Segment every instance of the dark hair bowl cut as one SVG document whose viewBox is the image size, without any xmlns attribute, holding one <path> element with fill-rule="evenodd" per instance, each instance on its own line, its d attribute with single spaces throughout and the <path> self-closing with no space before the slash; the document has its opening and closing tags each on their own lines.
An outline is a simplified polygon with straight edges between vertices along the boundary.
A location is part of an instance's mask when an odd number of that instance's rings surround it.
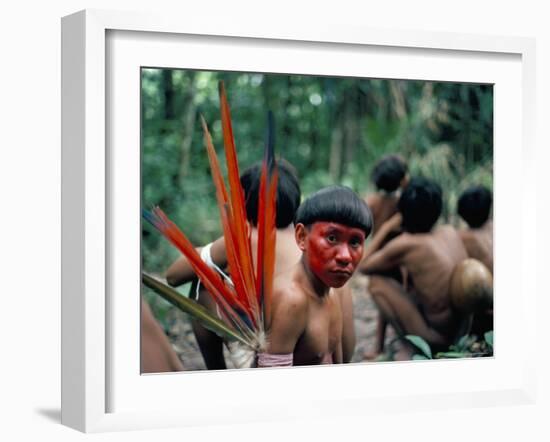
<svg viewBox="0 0 550 442">
<path fill-rule="evenodd" d="M 378 161 L 374 167 L 371 174 L 371 178 L 377 188 L 388 192 L 394 192 L 401 184 L 401 182 L 409 170 L 403 158 L 397 155 L 390 154 L 385 156 Z"/>
<path fill-rule="evenodd" d="M 469 188 L 463 192 L 458 201 L 458 214 L 467 222 L 470 227 L 475 228 L 480 227 L 488 220 L 492 204 L 492 194 L 490 190 L 483 186 L 475 186 Z"/>
<path fill-rule="evenodd" d="M 330 186 L 321 189 L 313 194 L 302 203 L 298 209 L 294 221 L 295 226 L 298 222 L 307 226 L 319 221 L 334 222 L 351 227 L 359 228 L 365 232 L 365 238 L 369 235 L 372 229 L 373 224 L 371 211 L 366 203 L 353 191 L 349 188 L 342 186 Z"/>
<path fill-rule="evenodd" d="M 440 216 L 442 209 L 442 191 L 440 186 L 434 181 L 421 177 L 412 178 L 400 197 L 398 204 L 398 209 L 403 218 L 402 224 L 404 229 L 410 233 L 426 233 L 430 231 Z"/>
</svg>

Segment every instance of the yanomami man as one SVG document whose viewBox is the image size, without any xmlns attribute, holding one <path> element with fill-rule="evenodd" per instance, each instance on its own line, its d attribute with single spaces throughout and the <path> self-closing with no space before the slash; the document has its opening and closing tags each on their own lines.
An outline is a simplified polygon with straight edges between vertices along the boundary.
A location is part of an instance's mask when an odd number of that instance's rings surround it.
<svg viewBox="0 0 550 442">
<path fill-rule="evenodd" d="M 342 362 L 342 340 L 343 320 L 342 307 L 335 289 L 342 287 L 352 276 L 362 257 L 364 241 L 372 229 L 372 215 L 366 203 L 347 187 L 332 186 L 320 190 L 304 201 L 297 211 L 294 221 L 296 242 L 301 252 L 301 259 L 290 270 L 277 276 L 274 282 L 271 313 L 267 323 L 268 337 L 267 351 L 259 354 L 257 363 L 258 367 L 275 366 L 308 365 Z"/>
</svg>

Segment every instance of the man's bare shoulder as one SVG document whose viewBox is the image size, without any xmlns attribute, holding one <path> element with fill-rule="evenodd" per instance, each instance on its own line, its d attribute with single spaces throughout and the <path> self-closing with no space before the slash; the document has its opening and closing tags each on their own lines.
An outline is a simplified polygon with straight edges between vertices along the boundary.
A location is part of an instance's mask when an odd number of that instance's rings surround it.
<svg viewBox="0 0 550 442">
<path fill-rule="evenodd" d="M 366 202 L 374 216 L 379 212 L 381 203 L 381 196 L 375 193 L 371 193 L 373 194 L 368 194 L 364 199 L 365 203 Z"/>
<path fill-rule="evenodd" d="M 394 238 L 389 241 L 384 247 L 391 247 L 398 250 L 404 249 L 403 250 L 407 249 L 416 244 L 421 237 L 417 234 L 412 234 L 407 232 L 403 232 Z"/>
<path fill-rule="evenodd" d="M 474 240 L 475 238 L 475 236 L 473 232 L 469 229 L 461 229 L 457 231 L 460 237 L 464 242 L 468 242 Z"/>
<path fill-rule="evenodd" d="M 451 237 L 460 237 L 460 231 L 458 230 L 453 226 L 449 224 L 444 224 L 439 226 L 433 230 L 433 234 L 436 236 Z"/>
<path fill-rule="evenodd" d="M 371 193 L 369 194 L 368 194 L 363 198 L 367 204 L 377 204 L 379 203 L 381 198 L 380 197 L 377 193 Z"/>
<path fill-rule="evenodd" d="M 308 297 L 306 292 L 302 288 L 296 279 L 296 266 L 293 266 L 292 268 L 276 276 L 274 281 L 273 300 L 274 306 L 279 307 L 291 308 L 297 310 L 299 310 L 307 307 Z"/>
</svg>

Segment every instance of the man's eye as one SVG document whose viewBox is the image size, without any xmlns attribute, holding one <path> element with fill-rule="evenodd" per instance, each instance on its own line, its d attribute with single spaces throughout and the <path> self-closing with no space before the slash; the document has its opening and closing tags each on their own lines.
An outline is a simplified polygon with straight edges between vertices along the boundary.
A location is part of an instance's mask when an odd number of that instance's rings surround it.
<svg viewBox="0 0 550 442">
<path fill-rule="evenodd" d="M 336 242 L 336 236 L 333 234 L 329 234 L 328 236 L 327 234 L 327 238 L 326 236 L 328 242 L 332 243 Z"/>
<path fill-rule="evenodd" d="M 350 242 L 350 246 L 355 249 L 359 248 L 361 245 L 361 241 L 358 239 L 352 239 Z"/>
</svg>

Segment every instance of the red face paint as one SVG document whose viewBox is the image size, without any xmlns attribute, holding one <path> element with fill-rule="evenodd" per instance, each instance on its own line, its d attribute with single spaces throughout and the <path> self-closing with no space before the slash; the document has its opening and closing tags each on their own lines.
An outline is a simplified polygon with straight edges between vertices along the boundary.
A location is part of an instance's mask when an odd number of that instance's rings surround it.
<svg viewBox="0 0 550 442">
<path fill-rule="evenodd" d="M 337 288 L 343 286 L 351 277 L 362 257 L 365 234 L 361 229 L 332 222 L 315 222 L 309 229 L 305 242 L 304 257 L 309 268 L 316 277 L 327 286 Z"/>
</svg>

